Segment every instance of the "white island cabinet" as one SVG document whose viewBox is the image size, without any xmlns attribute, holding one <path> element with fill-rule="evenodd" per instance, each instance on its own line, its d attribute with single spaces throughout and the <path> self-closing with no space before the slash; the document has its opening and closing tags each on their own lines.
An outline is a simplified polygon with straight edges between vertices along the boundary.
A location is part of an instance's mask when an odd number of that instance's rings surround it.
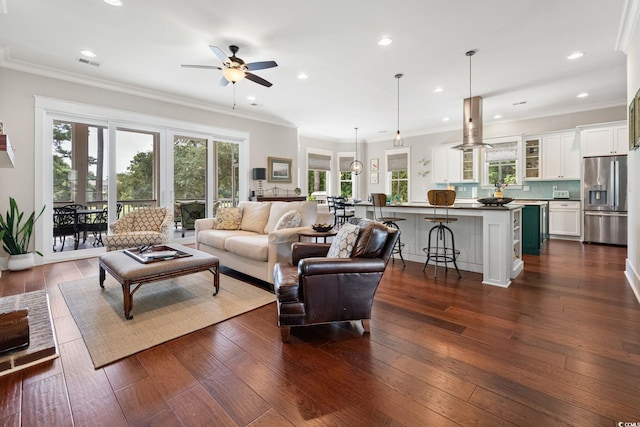
<svg viewBox="0 0 640 427">
<path fill-rule="evenodd" d="M 521 250 L 521 205 L 507 205 L 503 207 L 488 207 L 478 203 L 457 203 L 449 209 L 449 215 L 459 220 L 448 225 L 454 231 L 456 249 L 461 251 L 457 261 L 458 267 L 462 270 L 482 273 L 482 284 L 508 287 L 513 279 L 517 277 L 524 267 Z M 404 218 L 406 220 L 397 222 L 401 232 L 401 240 L 404 245 L 403 252 L 404 258 L 415 262 L 424 263 L 427 258 L 423 249 L 427 247 L 429 230 L 433 224 L 425 221 L 425 217 L 433 216 L 434 208 L 427 203 L 412 202 L 407 204 L 391 205 L 382 208 L 382 215 Z M 357 217 L 373 218 L 373 206 L 365 203 L 355 205 L 355 213 Z M 436 208 L 435 215 L 441 216 L 445 214 L 445 208 Z M 427 272 L 435 267 L 430 263 Z"/>
</svg>

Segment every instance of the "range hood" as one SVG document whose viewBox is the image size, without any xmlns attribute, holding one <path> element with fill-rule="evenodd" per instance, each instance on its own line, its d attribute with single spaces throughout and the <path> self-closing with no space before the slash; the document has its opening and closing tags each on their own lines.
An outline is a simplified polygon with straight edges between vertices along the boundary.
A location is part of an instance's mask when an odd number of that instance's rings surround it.
<svg viewBox="0 0 640 427">
<path fill-rule="evenodd" d="M 480 96 L 473 97 L 464 99 L 463 108 L 463 143 L 454 147 L 455 148 L 463 150 L 480 148 L 486 146 L 483 142 L 482 102 L 482 97 Z"/>
</svg>

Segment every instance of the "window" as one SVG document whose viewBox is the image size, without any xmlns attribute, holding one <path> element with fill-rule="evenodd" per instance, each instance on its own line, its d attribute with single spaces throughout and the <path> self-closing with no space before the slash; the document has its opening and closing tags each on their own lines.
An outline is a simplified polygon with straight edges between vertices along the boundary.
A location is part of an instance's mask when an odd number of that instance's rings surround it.
<svg viewBox="0 0 640 427">
<path fill-rule="evenodd" d="M 493 143 L 491 148 L 485 148 L 485 157 L 484 168 L 485 170 L 483 184 L 488 185 L 494 185 L 497 183 L 510 184 L 508 185 L 520 184 L 518 177 L 519 176 L 518 155 L 518 141 L 507 141 L 509 142 Z"/>
<path fill-rule="evenodd" d="M 332 156 L 327 152 L 316 150 L 309 150 L 307 154 L 308 192 L 309 195 L 319 192 L 328 192 L 330 184 L 330 176 Z"/>
<path fill-rule="evenodd" d="M 386 190 L 387 194 L 391 196 L 392 201 L 397 202 L 405 202 L 409 201 L 410 188 L 409 187 L 409 178 L 410 172 L 409 167 L 410 163 L 409 158 L 409 148 L 398 150 L 391 150 L 386 152 L 386 166 L 387 174 Z"/>
<path fill-rule="evenodd" d="M 344 156 L 344 158 L 341 154 L 338 158 L 339 160 L 339 183 L 340 187 L 339 195 L 349 198 L 354 196 L 354 183 L 355 175 L 351 171 L 350 165 L 354 160 L 354 156 L 350 155 Z"/>
</svg>

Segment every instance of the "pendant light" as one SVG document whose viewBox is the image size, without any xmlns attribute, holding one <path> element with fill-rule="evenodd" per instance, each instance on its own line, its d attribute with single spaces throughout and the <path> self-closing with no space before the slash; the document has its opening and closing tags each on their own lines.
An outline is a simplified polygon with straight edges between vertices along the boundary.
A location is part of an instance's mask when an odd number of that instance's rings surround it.
<svg viewBox="0 0 640 427">
<path fill-rule="evenodd" d="M 354 159 L 350 164 L 350 169 L 353 174 L 358 175 L 362 173 L 363 169 L 363 164 L 358 159 L 358 142 L 357 133 L 358 129 L 356 126 L 355 131 L 355 155 Z"/>
<path fill-rule="evenodd" d="M 404 74 L 400 73 L 395 75 L 395 77 L 397 80 L 397 132 L 393 142 L 394 147 L 401 147 L 404 145 L 404 141 L 400 133 L 400 124 L 399 126 L 400 120 L 400 79 Z"/>
</svg>

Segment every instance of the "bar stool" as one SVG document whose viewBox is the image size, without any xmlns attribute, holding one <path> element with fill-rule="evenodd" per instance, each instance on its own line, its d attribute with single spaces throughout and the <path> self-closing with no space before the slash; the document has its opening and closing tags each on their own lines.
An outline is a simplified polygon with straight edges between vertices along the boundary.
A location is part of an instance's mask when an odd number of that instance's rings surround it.
<svg viewBox="0 0 640 427">
<path fill-rule="evenodd" d="M 386 227 L 394 228 L 399 230 L 397 242 L 392 253 L 392 259 L 394 263 L 393 255 L 398 254 L 404 266 L 406 265 L 402 255 L 402 248 L 404 247 L 404 243 L 402 243 L 400 238 L 401 232 L 397 224 L 397 222 L 406 220 L 405 218 L 389 217 L 382 216 L 382 207 L 386 205 L 387 198 L 385 193 L 372 193 L 371 197 L 374 208 L 374 219 L 379 222 L 383 223 Z"/>
<path fill-rule="evenodd" d="M 449 206 L 453 205 L 456 197 L 456 192 L 452 190 L 429 190 L 428 195 L 429 203 L 434 206 L 434 213 L 433 217 L 425 217 L 425 220 L 437 224 L 430 229 L 429 234 L 428 247 L 423 249 L 427 256 L 423 270 L 424 272 L 430 260 L 435 261 L 434 277 L 437 277 L 437 268 L 439 262 L 445 262 L 445 271 L 448 271 L 448 263 L 452 261 L 460 279 L 461 275 L 456 262 L 457 257 L 460 255 L 460 251 L 455 249 L 455 243 L 453 231 L 446 225 L 456 221 L 458 219 L 449 217 Z M 445 207 L 445 216 L 438 216 L 436 212 L 437 207 Z M 432 237 L 435 232 L 435 249 L 432 245 Z M 450 246 L 446 241 L 449 240 Z"/>
</svg>

